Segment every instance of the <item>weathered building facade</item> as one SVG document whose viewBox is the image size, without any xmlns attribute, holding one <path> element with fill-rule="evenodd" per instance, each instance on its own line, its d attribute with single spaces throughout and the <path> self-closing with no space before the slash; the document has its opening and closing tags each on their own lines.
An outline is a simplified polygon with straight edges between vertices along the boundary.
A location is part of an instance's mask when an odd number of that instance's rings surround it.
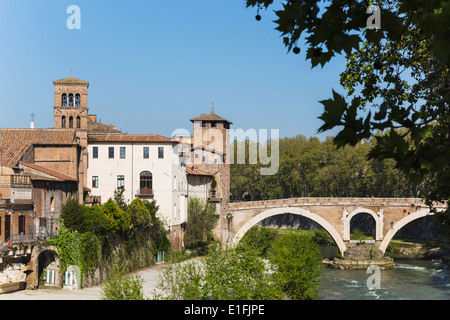
<svg viewBox="0 0 450 320">
<path fill-rule="evenodd" d="M 194 133 L 186 151 L 179 147 L 179 140 L 158 135 L 131 135 L 122 133 L 112 125 L 105 125 L 98 121 L 96 115 L 89 114 L 88 97 L 89 82 L 70 77 L 53 82 L 54 101 L 53 106 L 54 128 L 36 129 L 33 122 L 30 129 L 0 129 L 0 293 L 16 289 L 24 284 L 30 288 L 38 285 L 38 280 L 47 272 L 47 285 L 62 286 L 62 276 L 59 271 L 59 258 L 55 248 L 35 247 L 35 242 L 56 235 L 63 205 L 70 196 L 75 196 L 80 203 L 103 203 L 113 196 L 115 189 L 123 188 L 126 200 L 131 201 L 136 197 L 156 201 L 159 206 L 158 215 L 169 225 L 169 237 L 172 242 L 173 250 L 178 251 L 183 248 L 184 231 L 188 216 L 188 197 L 196 197 L 208 200 L 216 204 L 217 212 L 226 213 L 229 199 L 229 166 L 226 162 L 228 143 L 228 130 L 231 122 L 217 116 L 213 109 L 210 114 L 191 119 L 194 125 Z"/>
</svg>

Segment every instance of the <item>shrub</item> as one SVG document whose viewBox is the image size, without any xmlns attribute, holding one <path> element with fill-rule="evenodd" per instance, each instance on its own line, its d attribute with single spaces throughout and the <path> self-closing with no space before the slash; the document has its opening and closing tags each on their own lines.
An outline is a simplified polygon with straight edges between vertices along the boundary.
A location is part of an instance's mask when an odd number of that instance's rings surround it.
<svg viewBox="0 0 450 320">
<path fill-rule="evenodd" d="M 291 234 L 286 234 L 280 237 L 273 243 L 269 261 L 277 268 L 273 275 L 274 280 L 281 286 L 283 290 L 290 298 L 295 300 L 318 299 L 318 290 L 321 268 L 321 260 L 319 256 L 320 253 L 316 243 L 312 242 L 310 237 L 302 235 Z"/>
<path fill-rule="evenodd" d="M 204 201 L 197 198 L 190 198 L 188 205 L 188 219 L 186 224 L 185 241 L 185 247 L 192 249 L 208 245 L 209 241 L 212 237 L 212 231 L 216 225 L 219 217 L 216 213 L 215 206 L 207 201 Z"/>
<path fill-rule="evenodd" d="M 138 198 L 136 198 L 128 205 L 126 210 L 130 217 L 131 221 L 131 228 L 137 231 L 145 229 L 150 227 L 151 221 L 152 220 L 151 215 L 149 211 L 143 202 Z"/>
<path fill-rule="evenodd" d="M 284 296 L 280 287 L 273 281 L 269 275 L 269 266 L 253 251 L 246 252 L 230 248 L 232 249 L 224 250 L 211 251 L 210 255 L 203 259 L 179 263 L 170 265 L 162 271 L 158 285 L 159 293 L 154 296 L 158 299 L 181 300 L 198 300 L 202 299 L 219 300 L 272 300 L 280 299 Z"/>
<path fill-rule="evenodd" d="M 75 197 L 69 197 L 66 202 L 62 207 L 62 213 L 61 217 L 63 218 L 64 222 L 66 228 L 72 231 L 84 232 L 85 228 L 86 228 L 85 223 L 88 207 L 79 204 Z"/>
<path fill-rule="evenodd" d="M 334 243 L 334 241 L 327 231 L 323 230 L 314 230 L 314 232 L 312 238 L 313 241 L 318 244 L 329 245 L 335 244 Z"/>
<path fill-rule="evenodd" d="M 121 234 L 123 235 L 128 233 L 130 229 L 131 218 L 128 212 L 121 209 L 119 205 L 115 203 L 112 199 L 109 199 L 103 206 L 105 212 L 111 220 L 111 230 L 113 234 Z"/>
<path fill-rule="evenodd" d="M 139 276 L 134 275 L 124 276 L 124 269 L 119 267 L 115 264 L 110 270 L 109 278 L 103 285 L 101 289 L 100 296 L 100 300 L 146 300 L 143 291 L 143 279 Z"/>
<path fill-rule="evenodd" d="M 277 237 L 277 231 L 273 229 L 260 227 L 259 226 L 255 226 L 248 230 L 245 234 L 240 241 L 238 246 L 238 250 L 255 250 L 258 255 L 262 256 L 266 256 L 272 244 Z"/>
</svg>

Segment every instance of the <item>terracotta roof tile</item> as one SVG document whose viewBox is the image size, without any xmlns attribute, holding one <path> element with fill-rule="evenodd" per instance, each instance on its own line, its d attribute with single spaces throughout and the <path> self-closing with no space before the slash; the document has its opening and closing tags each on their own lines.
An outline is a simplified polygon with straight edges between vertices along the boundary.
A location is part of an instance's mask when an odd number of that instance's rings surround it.
<svg viewBox="0 0 450 320">
<path fill-rule="evenodd" d="M 139 135 L 117 134 L 113 134 L 109 135 L 89 135 L 89 142 L 147 142 L 156 143 L 160 142 L 167 143 L 179 143 L 179 142 L 163 136 L 155 134 L 153 135 Z"/>
<path fill-rule="evenodd" d="M 25 163 L 24 162 L 24 166 L 32 169 L 46 174 L 61 180 L 68 181 L 78 181 L 77 179 L 66 175 L 35 164 Z M 37 180 L 40 180 L 38 177 Z"/>
<path fill-rule="evenodd" d="M 0 164 L 3 165 L 16 166 L 31 146 L 35 144 L 46 144 L 67 145 L 76 144 L 75 134 L 75 130 L 53 129 L 0 129 Z"/>
<path fill-rule="evenodd" d="M 215 112 L 214 107 L 212 107 L 211 113 L 208 115 L 201 113 L 199 117 L 194 118 L 190 119 L 191 122 L 198 121 L 214 121 L 225 122 L 231 124 L 233 123 L 231 122 L 218 116 Z"/>
<path fill-rule="evenodd" d="M 122 132 L 116 129 L 114 125 L 109 125 L 103 124 L 100 122 L 95 121 L 89 118 L 87 119 L 88 129 L 88 134 L 100 134 L 115 133 L 122 134 Z"/>
<path fill-rule="evenodd" d="M 54 84 L 76 84 L 89 85 L 89 82 L 85 81 L 72 77 L 62 79 L 53 81 Z"/>
</svg>

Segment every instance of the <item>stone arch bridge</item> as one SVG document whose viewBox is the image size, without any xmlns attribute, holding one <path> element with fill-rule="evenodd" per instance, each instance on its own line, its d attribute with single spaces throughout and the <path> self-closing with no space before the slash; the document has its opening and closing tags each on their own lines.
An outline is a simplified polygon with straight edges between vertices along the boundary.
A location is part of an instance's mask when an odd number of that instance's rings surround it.
<svg viewBox="0 0 450 320">
<path fill-rule="evenodd" d="M 417 219 L 433 214 L 422 199 L 408 198 L 293 198 L 289 199 L 230 203 L 227 214 L 222 216 L 220 223 L 220 237 L 223 243 L 235 243 L 252 227 L 264 219 L 273 216 L 281 214 L 290 214 L 299 215 L 313 220 L 325 229 L 334 240 L 342 255 L 357 242 L 350 239 L 350 222 L 355 215 L 362 213 L 371 215 L 375 222 L 375 231 L 374 240 L 365 240 L 366 243 L 371 243 L 384 254 L 389 243 L 398 230 L 407 224 Z M 440 210 L 446 209 L 446 204 L 436 204 L 435 209 Z"/>
</svg>

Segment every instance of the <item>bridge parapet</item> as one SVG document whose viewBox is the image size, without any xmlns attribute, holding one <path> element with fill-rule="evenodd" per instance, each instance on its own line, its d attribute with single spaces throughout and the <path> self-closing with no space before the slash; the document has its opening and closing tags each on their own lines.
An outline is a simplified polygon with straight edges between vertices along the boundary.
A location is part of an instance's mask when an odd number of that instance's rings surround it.
<svg viewBox="0 0 450 320">
<path fill-rule="evenodd" d="M 329 197 L 307 197 L 303 198 L 293 198 L 270 200 L 266 200 L 229 203 L 229 211 L 254 208 L 265 208 L 295 205 L 304 205 L 325 206 L 329 205 L 334 206 L 399 206 L 403 207 L 406 205 L 417 207 L 425 207 L 426 205 L 424 200 L 419 198 L 351 198 Z M 436 206 L 445 206 L 442 204 L 436 204 Z"/>
</svg>

